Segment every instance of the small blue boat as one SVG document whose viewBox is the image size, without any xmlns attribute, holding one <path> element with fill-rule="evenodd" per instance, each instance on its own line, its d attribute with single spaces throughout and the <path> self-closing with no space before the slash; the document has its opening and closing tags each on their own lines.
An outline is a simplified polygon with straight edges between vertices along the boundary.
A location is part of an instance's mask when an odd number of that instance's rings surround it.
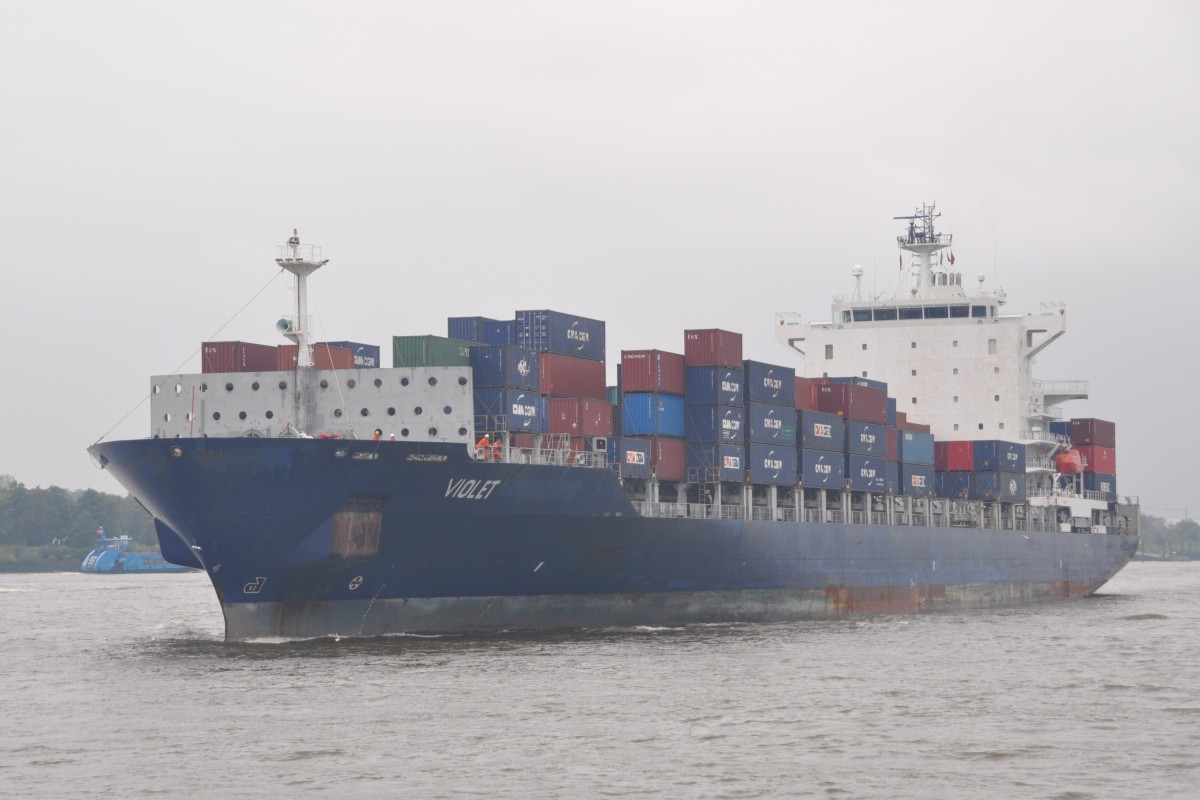
<svg viewBox="0 0 1200 800">
<path fill-rule="evenodd" d="M 158 553 L 129 551 L 134 541 L 129 536 L 107 537 L 102 526 L 97 529 L 98 537 L 94 547 L 81 563 L 81 572 L 90 573 L 174 573 L 195 571 L 168 562 Z"/>
</svg>

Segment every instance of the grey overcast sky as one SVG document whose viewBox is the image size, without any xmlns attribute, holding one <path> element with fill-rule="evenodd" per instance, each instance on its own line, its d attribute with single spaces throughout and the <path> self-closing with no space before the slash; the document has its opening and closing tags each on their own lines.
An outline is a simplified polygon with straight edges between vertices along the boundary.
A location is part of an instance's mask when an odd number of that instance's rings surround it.
<svg viewBox="0 0 1200 800">
<path fill-rule="evenodd" d="M 788 362 L 772 337 L 775 311 L 826 320 L 831 295 L 851 289 L 850 266 L 862 264 L 867 287 L 897 288 L 896 215 L 936 200 L 962 272 L 1007 289 L 1010 311 L 1038 311 L 1041 300 L 1066 302 L 1070 332 L 1039 357 L 1037 377 L 1091 380 L 1092 400 L 1067 405 L 1068 414 L 1117 420 L 1120 491 L 1141 496 L 1145 510 L 1172 518 L 1200 507 L 1195 485 L 1200 451 L 1196 250 L 1200 189 L 1200 6 L 1194 2 L 813 3 L 601 2 L 78 3 L 6 1 L 0 31 L 0 230 L 3 248 L 0 471 L 30 485 L 123 491 L 88 459 L 84 448 L 115 425 L 109 439 L 147 435 L 148 403 L 116 425 L 148 392 L 150 374 L 199 370 L 198 344 L 208 337 L 280 343 L 272 324 L 289 309 L 290 279 L 275 276 L 274 249 L 295 227 L 332 260 L 311 283 L 323 338 L 389 343 L 392 334 L 444 333 L 447 315 L 510 317 L 516 308 L 554 308 L 607 320 L 610 383 L 621 348 L 681 349 L 683 328 L 717 326 L 742 332 L 751 358 Z M 268 282 L 267 290 L 217 333 Z"/>
</svg>

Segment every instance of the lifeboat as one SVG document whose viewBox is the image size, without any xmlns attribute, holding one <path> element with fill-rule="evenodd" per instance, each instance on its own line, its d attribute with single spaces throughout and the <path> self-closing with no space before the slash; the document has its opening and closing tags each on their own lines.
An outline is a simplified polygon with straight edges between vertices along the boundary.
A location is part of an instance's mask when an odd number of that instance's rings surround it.
<svg viewBox="0 0 1200 800">
<path fill-rule="evenodd" d="M 1060 474 L 1076 474 L 1083 472 L 1083 466 L 1081 454 L 1076 449 L 1067 449 L 1055 456 L 1056 468 Z"/>
</svg>

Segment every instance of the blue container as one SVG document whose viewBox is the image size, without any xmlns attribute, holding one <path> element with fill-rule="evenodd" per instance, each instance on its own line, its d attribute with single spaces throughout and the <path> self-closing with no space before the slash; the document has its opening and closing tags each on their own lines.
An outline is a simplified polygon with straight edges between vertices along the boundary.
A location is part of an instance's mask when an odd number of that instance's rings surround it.
<svg viewBox="0 0 1200 800">
<path fill-rule="evenodd" d="M 740 482 L 744 480 L 746 465 L 745 449 L 741 445 L 709 443 L 687 443 L 687 462 L 690 480 L 710 482 L 715 478 L 724 482 Z"/>
<path fill-rule="evenodd" d="M 448 338 L 494 345 L 506 345 L 513 344 L 513 321 L 509 320 L 504 321 L 481 317 L 450 317 L 447 321 Z"/>
<path fill-rule="evenodd" d="M 1010 472 L 992 471 L 975 471 L 972 476 L 968 498 L 974 500 L 996 502 L 1020 502 L 1026 500 L 1026 485 L 1025 476 Z"/>
<path fill-rule="evenodd" d="M 1049 424 L 1049 431 L 1051 434 L 1068 438 L 1070 437 L 1070 430 L 1071 424 L 1069 420 L 1064 421 L 1051 421 Z"/>
<path fill-rule="evenodd" d="M 845 427 L 845 452 L 868 455 L 886 456 L 886 426 L 876 423 L 848 420 Z"/>
<path fill-rule="evenodd" d="M 691 442 L 720 442 L 738 444 L 743 444 L 744 418 L 743 408 L 728 406 L 704 405 L 686 405 L 685 410 L 685 436 Z"/>
<path fill-rule="evenodd" d="M 844 452 L 845 442 L 845 420 L 837 414 L 805 410 L 796 412 L 797 422 L 797 437 L 800 448 L 817 449 Z"/>
<path fill-rule="evenodd" d="M 937 474 L 931 464 L 904 463 L 899 465 L 899 493 L 904 495 L 925 497 L 932 496 L 938 491 Z"/>
<path fill-rule="evenodd" d="M 649 449 L 651 444 L 649 440 L 610 437 L 607 441 L 608 464 L 622 477 L 633 478 L 649 478 L 651 470 Z"/>
<path fill-rule="evenodd" d="M 687 367 L 685 389 L 687 403 L 695 405 L 722 405 L 739 407 L 743 406 L 743 370 L 726 367 L 701 366 L 703 367 Z"/>
<path fill-rule="evenodd" d="M 1098 492 L 1107 502 L 1115 502 L 1117 498 L 1116 487 L 1116 479 L 1114 475 L 1099 473 L 1084 472 L 1083 475 L 1083 487 L 1085 491 Z"/>
<path fill-rule="evenodd" d="M 760 402 L 748 402 L 745 408 L 746 420 L 746 442 L 774 443 L 794 447 L 796 443 L 795 414 L 794 408 Z"/>
<path fill-rule="evenodd" d="M 878 389 L 883 390 L 886 394 L 888 386 L 886 382 L 870 379 L 858 377 L 834 377 L 828 379 L 830 383 L 837 384 L 849 384 Z"/>
<path fill-rule="evenodd" d="M 846 459 L 846 478 L 849 488 L 853 491 L 884 493 L 886 489 L 886 462 L 883 455 L 874 456 L 858 454 L 847 454 Z"/>
<path fill-rule="evenodd" d="M 896 427 L 896 422 L 897 402 L 896 398 L 888 397 L 886 400 L 886 423 L 887 427 L 894 428 Z"/>
<path fill-rule="evenodd" d="M 470 348 L 470 360 L 475 388 L 506 387 L 530 389 L 537 391 L 540 386 L 540 358 L 534 351 L 507 345 L 475 345 Z"/>
<path fill-rule="evenodd" d="M 622 415 L 622 432 L 624 436 L 662 436 L 682 438 L 685 434 L 684 410 L 685 404 L 682 396 L 657 393 L 630 393 L 623 396 Z"/>
<path fill-rule="evenodd" d="M 796 448 L 787 446 L 758 443 L 750 443 L 747 448 L 747 460 L 749 464 L 750 483 L 773 485 L 795 485 L 797 478 Z"/>
<path fill-rule="evenodd" d="M 930 465 L 934 464 L 934 438 L 932 434 L 913 431 L 897 431 L 897 459 L 902 463 Z"/>
<path fill-rule="evenodd" d="M 890 495 L 896 495 L 900 494 L 900 472 L 898 463 L 889 461 L 885 466 L 885 492 Z"/>
<path fill-rule="evenodd" d="M 513 433 L 544 433 L 545 419 L 545 403 L 536 390 L 496 387 L 475 388 L 474 399 L 477 433 L 481 433 L 506 428 Z M 479 430 L 481 424 L 483 429 Z"/>
<path fill-rule="evenodd" d="M 515 344 L 539 352 L 549 352 L 600 361 L 605 361 L 605 322 L 551 310 L 525 310 L 516 312 L 514 323 Z"/>
<path fill-rule="evenodd" d="M 974 473 L 962 471 L 943 471 L 936 472 L 937 494 L 942 497 L 953 499 L 968 499 L 971 493 L 972 477 Z"/>
<path fill-rule="evenodd" d="M 973 447 L 974 455 L 974 468 L 975 472 L 996 471 L 1025 472 L 1025 450 L 1023 445 L 999 440 L 976 440 Z"/>
<path fill-rule="evenodd" d="M 799 457 L 798 467 L 800 480 L 805 488 L 820 488 L 838 490 L 844 489 L 845 477 L 845 458 L 841 453 L 828 450 L 802 449 L 798 451 Z"/>
<path fill-rule="evenodd" d="M 377 368 L 381 367 L 380 354 L 380 346 L 348 341 L 317 342 L 317 346 L 324 345 L 349 350 L 354 353 L 354 368 Z"/>
<path fill-rule="evenodd" d="M 795 369 L 749 360 L 744 360 L 743 365 L 745 389 L 744 393 L 747 401 L 784 405 L 794 409 L 795 405 Z"/>
</svg>

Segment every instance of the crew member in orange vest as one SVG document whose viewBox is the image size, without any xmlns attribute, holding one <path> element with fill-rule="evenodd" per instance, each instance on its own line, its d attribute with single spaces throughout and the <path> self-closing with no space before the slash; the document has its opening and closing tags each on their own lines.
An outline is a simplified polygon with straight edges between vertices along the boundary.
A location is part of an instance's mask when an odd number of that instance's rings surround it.
<svg viewBox="0 0 1200 800">
<path fill-rule="evenodd" d="M 497 433 L 491 447 L 493 461 L 498 461 L 502 460 L 503 454 L 503 449 L 502 434 Z"/>
<path fill-rule="evenodd" d="M 490 444 L 489 435 L 485 433 L 481 439 L 477 442 L 476 449 L 476 457 L 482 459 L 488 458 Z"/>
</svg>

